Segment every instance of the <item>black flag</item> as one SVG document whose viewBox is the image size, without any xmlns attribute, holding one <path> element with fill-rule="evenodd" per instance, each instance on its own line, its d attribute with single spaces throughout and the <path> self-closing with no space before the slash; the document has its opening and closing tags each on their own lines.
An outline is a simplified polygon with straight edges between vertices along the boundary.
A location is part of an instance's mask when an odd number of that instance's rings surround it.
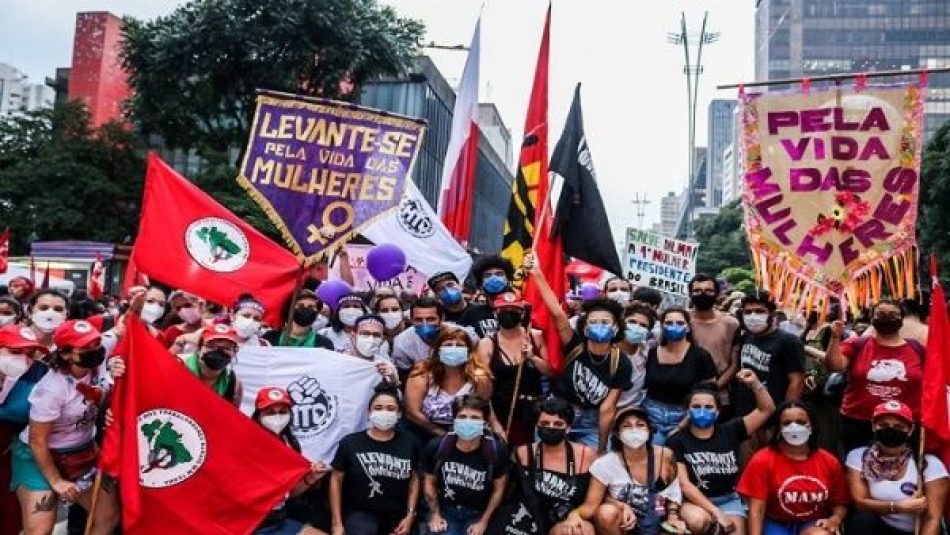
<svg viewBox="0 0 950 535">
<path fill-rule="evenodd" d="M 605 209 L 596 181 L 591 156 L 584 132 L 580 98 L 580 83 L 576 88 L 572 105 L 562 134 L 554 150 L 548 170 L 563 177 L 563 185 L 556 209 L 554 233 L 561 237 L 565 254 L 604 269 L 613 274 L 622 275 L 622 270 Z"/>
</svg>

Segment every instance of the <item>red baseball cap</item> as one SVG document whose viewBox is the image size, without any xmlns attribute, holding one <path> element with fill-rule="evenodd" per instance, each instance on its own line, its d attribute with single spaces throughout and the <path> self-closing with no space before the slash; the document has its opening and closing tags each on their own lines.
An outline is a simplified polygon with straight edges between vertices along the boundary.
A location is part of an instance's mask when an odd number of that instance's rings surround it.
<svg viewBox="0 0 950 535">
<path fill-rule="evenodd" d="M 206 342 L 219 339 L 228 340 L 238 344 L 240 343 L 240 339 L 234 328 L 226 324 L 214 324 L 205 328 L 202 334 L 202 341 Z"/>
<path fill-rule="evenodd" d="M 41 344 L 34 333 L 30 328 L 20 325 L 8 325 L 0 328 L 0 347 L 11 349 L 25 349 L 39 351 L 45 354 L 49 352 L 48 348 Z"/>
<path fill-rule="evenodd" d="M 525 309 L 527 305 L 527 302 L 518 297 L 515 293 L 509 292 L 501 294 L 494 299 L 493 304 L 493 308 L 512 308 Z"/>
<path fill-rule="evenodd" d="M 53 334 L 53 341 L 56 346 L 61 348 L 66 347 L 77 348 L 88 347 L 99 341 L 101 334 L 99 330 L 89 322 L 85 320 L 68 320 L 63 323 L 57 328 Z"/>
<path fill-rule="evenodd" d="M 284 388 L 274 387 L 263 387 L 257 394 L 255 404 L 256 410 L 263 410 L 276 405 L 292 406 L 292 401 L 287 392 Z"/>
<path fill-rule="evenodd" d="M 903 419 L 909 423 L 913 424 L 914 420 L 912 412 L 908 405 L 895 400 L 891 400 L 878 404 L 873 411 L 872 421 L 881 416 L 895 416 Z"/>
</svg>

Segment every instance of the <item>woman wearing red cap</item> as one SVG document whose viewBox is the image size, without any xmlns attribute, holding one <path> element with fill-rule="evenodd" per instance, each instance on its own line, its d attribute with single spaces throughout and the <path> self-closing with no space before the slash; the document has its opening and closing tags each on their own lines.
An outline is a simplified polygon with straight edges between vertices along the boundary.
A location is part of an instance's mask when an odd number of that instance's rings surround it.
<svg viewBox="0 0 950 535">
<path fill-rule="evenodd" d="M 546 360 L 547 350 L 539 332 L 535 332 L 526 326 L 530 320 L 526 315 L 527 303 L 508 291 L 495 298 L 493 302 L 493 312 L 498 324 L 497 333 L 478 342 L 478 355 L 483 365 L 491 370 L 494 380 L 493 385 L 492 404 L 499 426 L 494 432 L 506 438 L 510 446 L 515 447 L 532 443 L 534 438 L 535 406 L 542 392 L 542 375 L 552 377 L 554 372 Z"/>
<path fill-rule="evenodd" d="M 200 345 L 196 353 L 184 357 L 183 361 L 189 371 L 204 382 L 218 394 L 239 407 L 243 389 L 241 383 L 229 366 L 236 355 L 239 343 L 239 336 L 232 327 L 222 324 L 216 324 L 203 329 Z"/>
<path fill-rule="evenodd" d="M 28 398 L 30 405 L 29 425 L 14 444 L 11 488 L 15 489 L 21 505 L 24 526 L 27 533 L 51 533 L 55 524 L 57 505 L 61 500 L 78 503 L 88 510 L 90 503 L 92 482 L 95 476 L 99 450 L 94 441 L 96 430 L 95 424 L 99 409 L 112 384 L 102 365 L 105 359 L 105 349 L 101 346 L 101 333 L 85 320 L 63 322 L 52 335 L 56 346 L 50 366 L 51 370 L 36 385 Z M 95 526 L 91 533 L 105 535 L 111 533 L 119 521 L 118 501 L 114 483 L 104 478 L 95 513 Z M 118 357 L 109 364 L 114 378 L 124 373 L 124 365 Z"/>
<path fill-rule="evenodd" d="M 299 443 L 290 429 L 292 401 L 285 389 L 276 387 L 262 387 L 256 396 L 255 409 L 251 416 L 253 420 L 274 434 L 289 447 L 299 453 L 301 449 Z M 322 462 L 312 464 L 311 472 L 290 492 L 290 501 L 285 500 L 271 511 L 254 532 L 255 535 L 318 535 L 322 532 L 297 520 L 291 518 L 288 510 L 292 504 L 293 498 L 299 496 L 319 481 L 326 474 L 327 469 Z"/>
<path fill-rule="evenodd" d="M 893 400 L 879 404 L 874 410 L 872 421 L 874 440 L 870 447 L 857 448 L 849 453 L 846 461 L 849 485 L 856 510 L 848 522 L 848 532 L 853 533 L 872 533 L 884 535 L 902 535 L 915 532 L 915 521 L 920 520 L 920 535 L 938 535 L 941 531 L 941 519 L 948 488 L 948 473 L 943 463 L 934 455 L 925 455 L 922 475 L 918 469 L 911 438 L 914 428 L 912 411 L 907 405 Z M 923 489 L 918 488 L 922 478 Z"/>
<path fill-rule="evenodd" d="M 11 448 L 16 436 L 28 422 L 30 409 L 28 398 L 35 385 L 48 371 L 46 364 L 36 358 L 48 354 L 48 349 L 39 343 L 31 328 L 14 324 L 0 327 L 0 533 L 19 533 L 22 527 L 20 508 L 14 493 L 9 489 L 11 476 Z"/>
</svg>

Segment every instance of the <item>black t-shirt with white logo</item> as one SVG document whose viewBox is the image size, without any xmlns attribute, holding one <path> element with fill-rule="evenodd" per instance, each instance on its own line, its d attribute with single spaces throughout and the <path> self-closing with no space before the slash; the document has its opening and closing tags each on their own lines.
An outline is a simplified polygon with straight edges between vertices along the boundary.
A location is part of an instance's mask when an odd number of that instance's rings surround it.
<svg viewBox="0 0 950 535">
<path fill-rule="evenodd" d="M 678 462 L 682 463 L 686 466 L 690 481 L 707 497 L 721 497 L 735 492 L 740 472 L 737 460 L 739 446 L 748 436 L 744 422 L 740 417 L 715 426 L 713 434 L 709 439 L 696 438 L 688 429 L 674 434 L 668 440 L 667 445 L 674 453 Z"/>
<path fill-rule="evenodd" d="M 468 327 L 474 329 L 479 338 L 489 338 L 495 335 L 498 331 L 498 326 L 497 321 L 491 308 L 485 304 L 470 304 L 458 320 L 458 324 L 464 327 Z"/>
<path fill-rule="evenodd" d="M 757 336 L 747 333 L 743 339 L 740 351 L 740 369 L 751 369 L 767 389 L 776 405 L 784 401 L 789 383 L 788 374 L 804 372 L 804 346 L 797 336 L 778 329 L 764 336 Z M 735 407 L 738 415 L 745 415 L 751 412 L 756 406 L 754 394 L 750 389 L 742 385 L 735 385 Z"/>
<path fill-rule="evenodd" d="M 406 513 L 411 475 L 420 462 L 422 448 L 411 434 L 397 431 L 390 441 L 378 441 L 369 436 L 367 432 L 361 431 L 346 436 L 340 443 L 332 463 L 333 469 L 344 473 L 342 500 L 345 511 L 358 510 L 401 515 Z"/>
<path fill-rule="evenodd" d="M 615 372 L 611 376 L 611 355 L 594 356 L 585 347 L 579 355 L 568 364 L 556 384 L 556 388 L 560 395 L 572 403 L 585 408 L 597 408 L 607 396 L 610 389 L 629 390 L 632 386 L 632 378 L 633 368 L 630 359 L 620 353 Z M 576 333 L 565 349 L 565 355 L 570 355 L 575 348 L 587 342 L 581 335 Z"/>
<path fill-rule="evenodd" d="M 423 466 L 426 474 L 436 475 L 439 500 L 441 507 L 461 506 L 481 512 L 487 507 L 493 490 L 493 482 L 488 482 L 488 457 L 483 444 L 471 452 L 462 452 L 457 446 L 452 448 L 441 462 L 438 474 L 434 473 L 439 462 L 438 451 L 443 437 L 437 437 L 428 443 L 423 454 Z M 492 477 L 496 480 L 506 475 L 509 469 L 509 452 L 504 443 L 497 439 L 493 441 L 495 450 Z"/>
</svg>

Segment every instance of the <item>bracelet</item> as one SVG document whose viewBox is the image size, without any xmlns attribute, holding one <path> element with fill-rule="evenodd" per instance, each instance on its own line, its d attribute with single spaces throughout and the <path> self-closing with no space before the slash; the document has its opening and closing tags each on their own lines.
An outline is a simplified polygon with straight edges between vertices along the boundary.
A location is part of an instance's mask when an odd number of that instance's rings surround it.
<svg viewBox="0 0 950 535">
<path fill-rule="evenodd" d="M 764 390 L 767 388 L 763 383 L 759 382 L 756 386 L 751 389 L 754 391 L 759 391 Z"/>
<path fill-rule="evenodd" d="M 581 512 L 581 507 L 577 507 L 571 511 L 571 514 L 576 514 L 578 518 L 582 520 L 586 520 Z"/>
<path fill-rule="evenodd" d="M 895 507 L 895 503 L 894 501 L 890 501 L 889 504 L 889 510 L 890 514 L 894 514 L 896 512 Z"/>
<path fill-rule="evenodd" d="M 411 507 L 407 509 L 406 517 L 412 516 L 415 516 L 416 514 L 416 509 Z"/>
</svg>

